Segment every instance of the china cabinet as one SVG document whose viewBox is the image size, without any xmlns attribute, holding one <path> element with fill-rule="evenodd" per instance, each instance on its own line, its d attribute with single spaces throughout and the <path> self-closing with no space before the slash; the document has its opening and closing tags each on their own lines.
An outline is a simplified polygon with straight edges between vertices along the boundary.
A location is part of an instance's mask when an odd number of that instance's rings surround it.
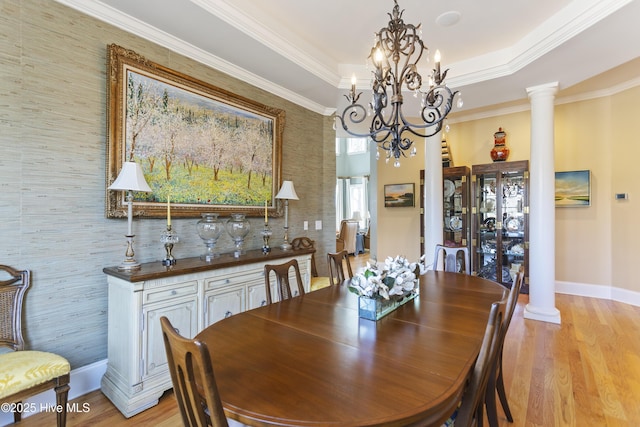
<svg viewBox="0 0 640 427">
<path fill-rule="evenodd" d="M 468 246 L 470 229 L 468 204 L 469 202 L 469 185 L 470 171 L 468 167 L 464 166 L 458 167 L 443 168 L 443 217 L 444 221 L 443 228 L 443 244 L 446 246 Z"/>
<path fill-rule="evenodd" d="M 466 247 L 470 250 L 470 196 L 470 169 L 466 166 L 460 166 L 458 167 L 447 167 L 443 168 L 443 244 L 446 246 L 462 246 Z M 424 224 L 424 170 L 420 170 L 420 225 Z M 421 255 L 425 254 L 424 241 L 424 226 L 420 227 L 421 236 L 420 245 Z"/>
<path fill-rule="evenodd" d="M 140 270 L 124 271 L 114 267 L 104 268 L 108 285 L 108 360 L 107 369 L 101 384 L 102 391 L 126 417 L 132 416 L 156 404 L 162 393 L 172 387 L 166 357 L 159 319 L 166 315 L 180 334 L 190 338 L 209 325 L 227 317 L 266 304 L 264 264 L 277 264 L 296 259 L 299 265 L 305 291 L 309 291 L 312 248 L 286 251 L 275 248 L 266 255 L 260 250 L 247 250 L 240 258 L 234 253 L 220 254 L 206 262 L 200 257 L 181 259 L 173 266 L 164 266 L 159 262 L 142 264 Z M 273 289 L 271 294 L 278 295 Z"/>
<path fill-rule="evenodd" d="M 514 161 L 472 166 L 471 174 L 473 203 L 472 210 L 472 267 L 474 273 L 481 277 L 496 281 L 510 287 L 520 267 L 525 269 L 525 281 L 521 292 L 528 293 L 529 215 L 528 194 L 529 182 L 528 161 Z"/>
</svg>

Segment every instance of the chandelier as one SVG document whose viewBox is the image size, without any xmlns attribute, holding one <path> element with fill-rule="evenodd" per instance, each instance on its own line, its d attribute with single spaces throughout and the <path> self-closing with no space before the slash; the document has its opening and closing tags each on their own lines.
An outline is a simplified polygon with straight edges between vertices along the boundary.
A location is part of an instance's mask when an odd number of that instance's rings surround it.
<svg viewBox="0 0 640 427">
<path fill-rule="evenodd" d="M 413 143 L 412 136 L 423 137 L 433 136 L 441 130 L 444 120 L 452 108 L 452 103 L 457 91 L 453 92 L 443 83 L 448 70 L 441 72 L 439 50 L 434 55 L 435 67 L 429 77 L 428 89 L 422 91 L 423 82 L 417 66 L 426 48 L 420 37 L 420 25 L 404 24 L 397 0 L 393 0 L 395 4 L 388 25 L 375 34 L 375 43 L 369 56 L 374 68 L 372 83 L 372 98 L 367 109 L 358 101 L 362 93 L 356 93 L 356 79 L 354 74 L 349 94 L 345 95 L 350 104 L 341 114 L 336 116 L 344 130 L 351 135 L 359 137 L 369 137 L 387 152 L 387 161 L 394 156 L 394 166 L 399 168 L 401 155 L 406 157 L 406 151 L 411 149 L 410 156 L 415 156 L 416 148 L 411 148 Z M 422 100 L 417 115 L 421 122 L 417 123 L 409 121 L 402 109 L 403 105 L 402 86 Z M 360 133 L 350 130 L 349 126 L 361 123 L 369 116 L 373 116 L 368 133 Z M 462 106 L 462 100 L 458 97 L 458 106 Z"/>
</svg>

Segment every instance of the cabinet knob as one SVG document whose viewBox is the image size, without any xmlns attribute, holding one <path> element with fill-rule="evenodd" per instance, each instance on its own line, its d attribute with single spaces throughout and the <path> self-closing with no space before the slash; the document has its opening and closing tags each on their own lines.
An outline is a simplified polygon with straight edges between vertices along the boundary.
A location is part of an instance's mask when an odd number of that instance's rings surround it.
<svg viewBox="0 0 640 427">
<path fill-rule="evenodd" d="M 177 293 L 177 291 L 176 290 L 172 290 L 171 293 L 171 295 L 176 295 Z"/>
</svg>

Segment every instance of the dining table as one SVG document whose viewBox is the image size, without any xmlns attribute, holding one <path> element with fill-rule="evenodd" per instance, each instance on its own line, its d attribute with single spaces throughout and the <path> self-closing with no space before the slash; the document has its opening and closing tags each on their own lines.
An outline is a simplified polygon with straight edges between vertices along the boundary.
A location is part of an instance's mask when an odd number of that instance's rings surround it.
<svg viewBox="0 0 640 427">
<path fill-rule="evenodd" d="M 348 288 L 349 281 L 235 315 L 208 326 L 194 337 L 208 344 L 216 379 L 226 416 L 249 426 L 377 426 L 440 425 L 454 412 L 462 397 L 466 383 L 479 352 L 492 303 L 504 299 L 508 291 L 496 282 L 470 275 L 437 271 L 428 271 L 419 277 L 420 295 L 377 321 L 361 319 L 358 311 L 359 297 Z"/>
</svg>

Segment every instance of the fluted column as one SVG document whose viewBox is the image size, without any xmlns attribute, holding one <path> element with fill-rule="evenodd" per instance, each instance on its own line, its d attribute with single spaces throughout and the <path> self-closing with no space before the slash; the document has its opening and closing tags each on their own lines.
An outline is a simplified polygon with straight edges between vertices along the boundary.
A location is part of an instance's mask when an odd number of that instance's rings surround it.
<svg viewBox="0 0 640 427">
<path fill-rule="evenodd" d="M 442 164 L 441 131 L 435 135 L 425 139 L 425 178 L 424 189 L 425 193 L 424 198 L 425 210 L 424 214 L 425 240 L 425 263 L 428 267 L 434 258 L 435 253 L 434 249 L 436 244 L 441 244 L 443 239 L 442 225 L 443 223 L 443 169 Z"/>
<path fill-rule="evenodd" d="M 555 306 L 555 183 L 554 160 L 554 100 L 559 84 L 555 82 L 527 88 L 531 106 L 530 186 L 529 243 L 529 302 L 525 308 L 524 318 L 560 324 L 561 319 L 559 310 Z"/>
</svg>

